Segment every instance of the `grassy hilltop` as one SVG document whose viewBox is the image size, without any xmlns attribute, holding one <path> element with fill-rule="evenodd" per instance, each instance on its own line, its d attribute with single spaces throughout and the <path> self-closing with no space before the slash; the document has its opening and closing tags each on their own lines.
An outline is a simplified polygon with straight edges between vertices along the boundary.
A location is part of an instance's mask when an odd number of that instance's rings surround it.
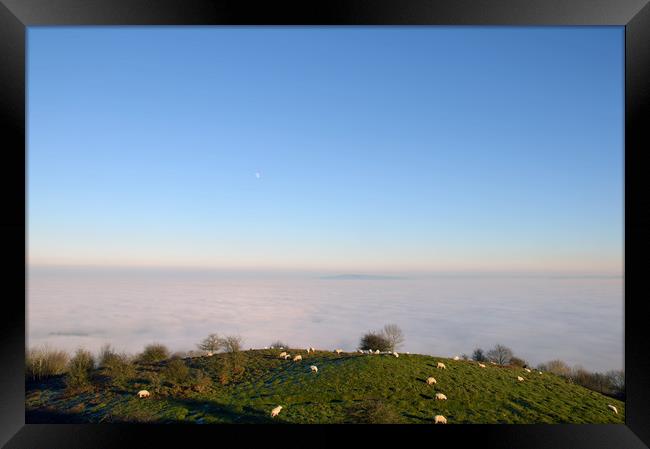
<svg viewBox="0 0 650 449">
<path fill-rule="evenodd" d="M 91 371 L 92 382 L 88 387 L 74 391 L 67 387 L 62 376 L 54 376 L 39 382 L 28 383 L 26 398 L 27 422 L 125 422 L 254 423 L 432 423 L 435 415 L 444 415 L 450 423 L 624 423 L 625 409 L 624 403 L 570 382 L 564 378 L 545 372 L 540 375 L 536 369 L 529 374 L 522 368 L 490 365 L 481 369 L 476 362 L 420 355 L 373 355 L 324 351 L 307 354 L 305 350 L 288 349 L 291 354 L 302 354 L 302 362 L 279 359 L 279 349 L 241 351 L 239 362 L 245 369 L 232 376 L 224 376 L 224 367 L 229 363 L 228 354 L 153 362 L 134 362 L 120 370 L 109 371 L 95 368 Z M 278 405 L 284 406 L 279 416 L 271 419 L 269 411 Z M 135 395 L 141 388 L 150 391 L 152 397 L 140 399 Z M 428 376 L 436 377 L 437 385 L 427 385 L 425 381 Z M 445 393 L 447 401 L 434 400 L 437 392 Z M 438 360 L 446 364 L 447 370 L 435 368 Z M 608 403 L 618 407 L 618 414 L 607 408 Z M 318 366 L 317 374 L 310 371 L 310 365 Z M 525 377 L 525 382 L 518 382 L 517 376 Z"/>
</svg>

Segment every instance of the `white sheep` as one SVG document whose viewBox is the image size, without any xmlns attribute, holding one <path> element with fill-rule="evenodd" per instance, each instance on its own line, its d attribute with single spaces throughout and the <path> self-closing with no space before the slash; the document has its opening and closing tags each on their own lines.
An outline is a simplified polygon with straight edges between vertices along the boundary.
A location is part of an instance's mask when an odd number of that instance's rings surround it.
<svg viewBox="0 0 650 449">
<path fill-rule="evenodd" d="M 435 378 L 433 377 L 429 377 L 426 379 L 426 383 L 429 385 L 436 384 L 437 382 Z"/>
<path fill-rule="evenodd" d="M 446 369 L 446 368 L 445 364 L 441 362 L 437 362 L 437 368 L 442 369 Z"/>
<path fill-rule="evenodd" d="M 392 355 L 397 358 L 399 357 L 399 354 L 397 352 L 393 352 Z"/>
<path fill-rule="evenodd" d="M 542 373 L 542 371 L 537 372 L 541 375 Z"/>
<path fill-rule="evenodd" d="M 344 351 L 341 349 L 336 349 L 334 352 L 338 353 L 336 354 L 339 355 Z"/>
<path fill-rule="evenodd" d="M 277 416 L 280 412 L 282 410 L 283 406 L 280 405 L 271 410 L 271 417 L 273 417 Z"/>
<path fill-rule="evenodd" d="M 210 351 L 208 351 L 206 355 L 209 357 L 213 356 L 213 353 Z"/>
<path fill-rule="evenodd" d="M 525 372 L 526 371 L 529 373 L 531 373 L 531 370 L 529 368 L 525 368 Z"/>
<path fill-rule="evenodd" d="M 379 354 L 380 352 L 381 351 L 377 349 L 375 352 L 375 354 Z"/>
<path fill-rule="evenodd" d="M 291 355 L 287 353 L 288 354 L 285 354 L 283 358 L 285 359 L 283 360 L 286 360 L 290 358 L 291 356 Z"/>
<path fill-rule="evenodd" d="M 405 354 L 409 355 L 411 353 L 407 351 Z"/>
<path fill-rule="evenodd" d="M 521 382 L 523 382 L 525 379 L 523 377 L 519 376 L 517 376 L 517 380 Z"/>
<path fill-rule="evenodd" d="M 293 359 L 294 362 L 297 362 L 302 360 L 302 356 L 300 355 L 296 355 Z"/>
<path fill-rule="evenodd" d="M 456 356 L 452 359 L 456 361 L 460 360 L 460 357 L 458 356 Z"/>
<path fill-rule="evenodd" d="M 313 365 L 310 366 L 311 372 L 317 373 L 318 371 L 318 370 L 317 366 Z"/>
<path fill-rule="evenodd" d="M 315 348 L 314 347 L 310 347 L 309 350 L 313 353 L 315 353 Z"/>
<path fill-rule="evenodd" d="M 435 396 L 436 400 L 447 400 L 447 396 L 441 393 L 436 393 Z"/>
<path fill-rule="evenodd" d="M 284 351 L 280 353 L 279 356 L 280 358 L 284 358 L 287 354 L 288 353 Z"/>
<path fill-rule="evenodd" d="M 607 407 L 612 410 L 614 411 L 614 413 L 618 414 L 617 408 L 614 405 L 608 404 Z"/>
<path fill-rule="evenodd" d="M 434 424 L 447 424 L 447 421 L 445 417 L 441 415 L 436 415 L 434 419 Z"/>
<path fill-rule="evenodd" d="M 482 363 L 478 363 L 478 366 L 481 368 L 486 368 L 486 365 Z"/>
<path fill-rule="evenodd" d="M 150 392 L 146 390 L 140 390 L 137 394 L 137 395 L 139 398 L 143 398 L 150 397 Z"/>
<path fill-rule="evenodd" d="M 489 362 L 493 365 L 496 365 L 497 363 L 493 361 L 491 361 Z"/>
</svg>

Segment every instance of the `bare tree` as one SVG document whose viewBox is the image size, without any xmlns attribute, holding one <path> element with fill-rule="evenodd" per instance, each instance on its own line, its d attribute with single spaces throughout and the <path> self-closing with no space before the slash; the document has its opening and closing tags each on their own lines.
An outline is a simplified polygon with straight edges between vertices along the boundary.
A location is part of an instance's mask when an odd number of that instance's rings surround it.
<svg viewBox="0 0 650 449">
<path fill-rule="evenodd" d="M 486 359 L 483 349 L 479 348 L 476 348 L 473 352 L 472 356 L 472 360 L 479 362 L 487 361 L 486 360 Z"/>
<path fill-rule="evenodd" d="M 245 359 L 244 355 L 241 351 L 243 345 L 241 336 L 236 335 L 227 336 L 222 339 L 223 348 L 226 353 L 226 363 L 222 372 L 222 374 L 226 374 L 228 378 L 231 378 L 239 375 L 243 373 L 245 369 Z"/>
<path fill-rule="evenodd" d="M 235 335 L 227 336 L 222 339 L 222 346 L 227 353 L 237 353 L 241 351 L 242 347 L 242 337 Z"/>
<path fill-rule="evenodd" d="M 390 350 L 394 351 L 398 348 L 404 343 L 405 339 L 404 333 L 398 325 L 394 324 L 386 324 L 383 329 L 383 333 L 386 338 L 390 343 Z"/>
<path fill-rule="evenodd" d="M 610 371 L 606 373 L 610 386 L 613 391 L 617 393 L 624 394 L 625 390 L 625 376 L 623 370 L 616 370 L 614 371 Z"/>
<path fill-rule="evenodd" d="M 289 347 L 287 344 L 279 340 L 278 340 L 274 342 L 269 346 L 272 349 L 288 349 Z"/>
<path fill-rule="evenodd" d="M 571 372 L 571 368 L 562 360 L 551 360 L 542 365 L 540 365 L 540 369 L 544 370 L 554 374 L 566 377 L 570 376 Z"/>
<path fill-rule="evenodd" d="M 366 350 L 373 350 L 386 351 L 390 350 L 391 343 L 383 333 L 369 332 L 362 336 L 359 345 L 359 349 Z"/>
<path fill-rule="evenodd" d="M 223 346 L 224 342 L 215 332 L 207 337 L 201 342 L 197 345 L 200 350 L 211 352 L 216 352 L 220 350 Z"/>
<path fill-rule="evenodd" d="M 492 361 L 500 365 L 505 365 L 509 364 L 513 356 L 513 353 L 511 349 L 501 344 L 497 344 L 494 348 L 488 351 L 486 355 L 487 355 L 488 360 Z"/>
</svg>

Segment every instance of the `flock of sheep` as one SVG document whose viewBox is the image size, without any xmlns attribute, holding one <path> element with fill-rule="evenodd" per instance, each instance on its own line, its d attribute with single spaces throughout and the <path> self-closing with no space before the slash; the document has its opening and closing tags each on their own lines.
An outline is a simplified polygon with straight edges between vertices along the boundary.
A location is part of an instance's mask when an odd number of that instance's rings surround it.
<svg viewBox="0 0 650 449">
<path fill-rule="evenodd" d="M 399 355 L 397 352 L 373 350 L 362 350 L 360 349 L 356 352 L 364 354 L 385 354 L 392 355 L 398 359 Z M 434 418 L 434 424 L 447 424 L 447 420 L 445 416 L 437 414 Z M 272 409 L 270 415 L 272 418 L 278 416 L 283 408 L 281 404 Z M 150 397 L 150 392 L 146 390 L 141 390 L 136 394 L 140 398 L 146 398 Z M 438 392 L 434 395 L 436 400 L 447 400 L 447 396 L 442 393 Z M 291 356 L 288 352 L 282 351 L 278 357 L 284 360 L 288 360 Z M 427 385 L 437 384 L 437 380 L 431 376 L 425 380 Z M 292 358 L 293 362 L 298 362 L 302 361 L 302 355 L 298 354 Z M 436 369 L 447 369 L 446 365 L 441 362 L 437 362 Z M 618 410 L 614 405 L 609 404 L 606 406 L 618 415 Z M 318 373 L 318 367 L 315 365 L 311 365 L 309 370 L 313 373 Z M 306 350 L 307 354 L 316 352 L 314 347 L 310 347 Z M 335 349 L 334 352 L 338 355 L 344 352 L 342 349 Z M 518 375 L 516 379 L 520 382 L 524 382 L 525 378 Z M 478 368 L 486 368 L 485 364 L 478 362 Z M 533 373 L 530 368 L 525 367 L 524 370 L 528 373 Z M 457 361 L 461 359 L 456 355 L 453 360 Z M 495 361 L 490 361 L 491 364 L 496 365 Z M 542 371 L 538 371 L 539 376 L 543 374 Z M 208 356 L 212 356 L 212 353 L 208 353 Z M 285 349 L 281 347 L 280 349 Z"/>
</svg>

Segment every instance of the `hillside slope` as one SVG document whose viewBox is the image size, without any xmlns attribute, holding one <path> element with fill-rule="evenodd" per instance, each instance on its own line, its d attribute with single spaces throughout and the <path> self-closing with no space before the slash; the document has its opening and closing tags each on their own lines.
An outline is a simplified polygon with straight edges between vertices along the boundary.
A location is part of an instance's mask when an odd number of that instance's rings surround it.
<svg viewBox="0 0 650 449">
<path fill-rule="evenodd" d="M 67 392 L 61 378 L 28 387 L 26 398 L 27 422 L 119 422 L 128 421 L 216 423 L 318 423 L 373 422 L 432 423 L 435 415 L 444 415 L 450 423 L 624 423 L 625 409 L 624 403 L 571 383 L 563 378 L 548 373 L 528 372 L 521 368 L 488 365 L 482 369 L 474 362 L 419 355 L 371 355 L 320 351 L 307 355 L 305 350 L 289 350 L 291 354 L 302 353 L 303 362 L 278 359 L 279 350 L 251 350 L 241 353 L 246 370 L 237 380 L 220 382 L 220 374 L 227 359 L 225 354 L 183 360 L 194 376 L 204 374 L 210 377 L 212 384 L 198 388 L 195 382 L 171 382 L 165 378 L 165 367 L 169 361 L 152 364 L 136 364 L 135 374 L 126 380 L 107 379 L 95 384 L 92 391 Z M 151 392 L 151 398 L 138 399 L 135 392 L 143 388 Z M 280 404 L 284 408 L 278 417 L 270 419 L 270 410 Z M 445 393 L 447 401 L 434 400 L 437 392 Z M 438 384 L 426 385 L 425 378 L 434 376 Z M 438 360 L 446 364 L 447 370 L 435 368 Z M 608 403 L 618 407 L 618 414 L 607 408 Z M 311 373 L 310 365 L 318 366 L 318 373 Z M 525 381 L 519 383 L 517 376 L 525 377 Z"/>
</svg>

